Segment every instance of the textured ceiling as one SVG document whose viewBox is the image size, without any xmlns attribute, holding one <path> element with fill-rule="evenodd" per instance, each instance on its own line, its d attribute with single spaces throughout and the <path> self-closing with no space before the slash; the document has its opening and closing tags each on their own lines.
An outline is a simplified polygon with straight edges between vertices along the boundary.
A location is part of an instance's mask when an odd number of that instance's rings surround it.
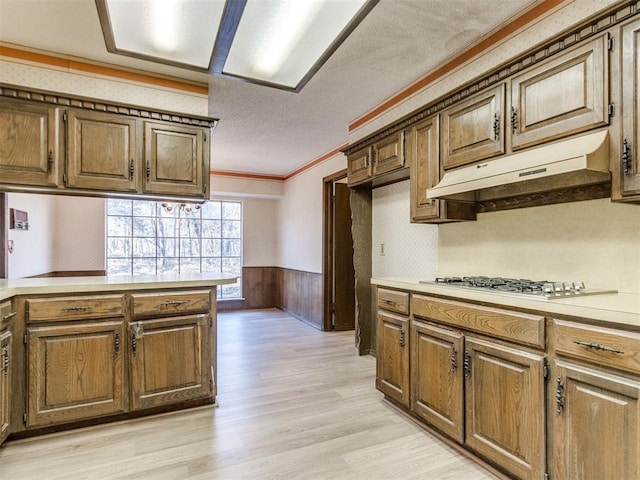
<svg viewBox="0 0 640 480">
<path fill-rule="evenodd" d="M 286 175 L 346 142 L 349 123 L 373 108 L 481 37 L 538 2 L 529 0 L 381 0 L 299 94 L 161 65 L 108 53 L 105 46 L 94 0 L 0 0 L 0 41 L 48 51 L 185 79 L 209 83 L 209 114 L 221 119 L 213 137 L 212 169 L 278 175 Z"/>
</svg>

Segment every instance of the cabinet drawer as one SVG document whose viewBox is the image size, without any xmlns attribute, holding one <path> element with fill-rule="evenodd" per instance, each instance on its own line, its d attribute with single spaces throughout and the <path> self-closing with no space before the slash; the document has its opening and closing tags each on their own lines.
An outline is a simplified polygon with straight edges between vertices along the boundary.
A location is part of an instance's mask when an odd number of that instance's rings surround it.
<svg viewBox="0 0 640 480">
<path fill-rule="evenodd" d="M 389 290 L 378 288 L 378 299 L 377 304 L 380 309 L 401 313 L 407 315 L 409 314 L 409 293 L 404 292 Z"/>
<path fill-rule="evenodd" d="M 132 316 L 155 315 L 167 315 L 180 314 L 188 312 L 209 312 L 211 308 L 210 297 L 210 290 L 201 290 L 197 291 L 181 291 L 169 293 L 140 293 L 132 295 Z"/>
<path fill-rule="evenodd" d="M 0 330 L 4 328 L 11 320 L 11 319 L 15 317 L 17 312 L 12 308 L 12 301 L 6 301 L 4 302 L 0 302 Z"/>
<path fill-rule="evenodd" d="M 608 328 L 585 325 L 559 320 L 552 320 L 552 335 L 555 342 L 555 350 L 559 354 L 595 363 L 599 365 L 607 366 L 635 373 L 640 373 L 640 334 L 631 332 L 625 332 Z"/>
<path fill-rule="evenodd" d="M 29 322 L 46 321 L 63 321 L 77 319 L 91 319 L 124 316 L 123 295 L 89 296 L 67 297 L 40 299 L 30 299 L 26 302 Z"/>
<path fill-rule="evenodd" d="M 419 295 L 413 295 L 411 301 L 411 308 L 414 316 L 433 320 L 463 329 L 477 332 L 523 344 L 543 348 L 545 344 L 544 317 L 542 316 L 525 314 L 501 309 L 481 306 Z"/>
</svg>

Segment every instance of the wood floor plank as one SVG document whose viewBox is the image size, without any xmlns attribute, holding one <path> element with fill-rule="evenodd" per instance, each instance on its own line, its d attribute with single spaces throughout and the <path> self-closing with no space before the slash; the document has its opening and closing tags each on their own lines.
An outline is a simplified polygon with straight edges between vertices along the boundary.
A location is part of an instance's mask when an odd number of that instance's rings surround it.
<svg viewBox="0 0 640 480">
<path fill-rule="evenodd" d="M 463 457 L 388 405 L 375 388 L 375 359 L 369 356 L 359 357 L 354 346 L 353 332 L 323 333 L 275 309 L 224 313 L 218 315 L 218 407 L 207 407 L 11 442 L 0 448 L 0 478 L 26 480 L 126 480 L 130 479 L 171 480 L 373 480 L 377 479 L 488 480 L 497 478 L 478 465 Z"/>
</svg>

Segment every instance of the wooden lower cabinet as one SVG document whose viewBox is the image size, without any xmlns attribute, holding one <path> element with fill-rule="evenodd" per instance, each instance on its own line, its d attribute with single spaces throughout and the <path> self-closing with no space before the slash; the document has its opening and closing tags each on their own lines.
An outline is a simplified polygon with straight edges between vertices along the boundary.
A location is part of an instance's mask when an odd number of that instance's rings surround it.
<svg viewBox="0 0 640 480">
<path fill-rule="evenodd" d="M 211 365 L 209 343 L 209 315 L 202 314 L 171 318 L 153 319 L 130 323 L 131 355 L 130 359 L 131 371 L 131 407 L 135 410 L 142 409 L 204 397 L 211 395 L 213 390 L 213 375 L 208 366 Z"/>
<path fill-rule="evenodd" d="M 463 393 L 464 381 L 462 364 L 463 348 L 463 334 L 414 320 L 411 327 L 411 408 L 413 412 L 461 444 L 464 440 L 464 412 Z"/>
<path fill-rule="evenodd" d="M 83 323 L 68 322 L 50 326 L 27 328 L 28 344 L 27 353 L 28 363 L 27 427 L 33 427 L 68 422 L 126 411 L 122 341 L 124 337 L 124 324 L 122 319 Z"/>
<path fill-rule="evenodd" d="M 640 474 L 640 381 L 618 375 L 611 370 L 586 367 L 579 364 L 556 360 L 554 366 L 553 383 L 550 387 L 550 403 L 553 407 L 548 414 L 552 416 L 554 444 L 552 458 L 553 480 L 569 480 L 638 479 Z"/>
<path fill-rule="evenodd" d="M 464 366 L 465 382 L 465 444 L 479 454 L 504 468 L 521 479 L 542 479 L 545 473 L 546 462 L 545 453 L 545 432 L 544 357 L 515 348 L 467 336 L 465 340 Z"/>
<path fill-rule="evenodd" d="M 409 317 L 379 310 L 377 320 L 377 364 L 376 387 L 388 397 L 403 405 L 408 407 L 410 398 L 409 375 Z"/>
<path fill-rule="evenodd" d="M 11 330 L 6 330 L 0 333 L 0 444 L 6 439 L 10 432 L 11 406 L 11 370 L 12 360 L 11 343 L 12 337 Z"/>
</svg>

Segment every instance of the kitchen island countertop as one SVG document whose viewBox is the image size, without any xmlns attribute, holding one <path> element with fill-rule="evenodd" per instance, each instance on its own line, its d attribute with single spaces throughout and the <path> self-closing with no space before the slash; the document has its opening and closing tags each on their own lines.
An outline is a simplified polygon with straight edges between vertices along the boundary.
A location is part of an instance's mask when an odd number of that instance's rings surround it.
<svg viewBox="0 0 640 480">
<path fill-rule="evenodd" d="M 237 277 L 224 274 L 202 273 L 185 274 L 138 275 L 124 276 L 44 277 L 33 278 L 0 279 L 0 301 L 18 295 L 38 294 L 85 293 L 163 288 L 182 287 L 209 287 L 215 285 L 232 284 L 236 282 Z"/>
<path fill-rule="evenodd" d="M 569 316 L 632 327 L 640 330 L 640 294 L 632 293 L 616 293 L 577 297 L 571 297 L 556 299 L 548 299 L 541 297 L 517 295 L 496 291 L 490 291 L 483 289 L 472 289 L 432 283 L 420 283 L 421 279 L 402 277 L 375 277 L 371 279 L 371 285 L 400 289 L 446 297 L 456 300 L 465 300 L 534 311 L 549 315 Z"/>
</svg>

